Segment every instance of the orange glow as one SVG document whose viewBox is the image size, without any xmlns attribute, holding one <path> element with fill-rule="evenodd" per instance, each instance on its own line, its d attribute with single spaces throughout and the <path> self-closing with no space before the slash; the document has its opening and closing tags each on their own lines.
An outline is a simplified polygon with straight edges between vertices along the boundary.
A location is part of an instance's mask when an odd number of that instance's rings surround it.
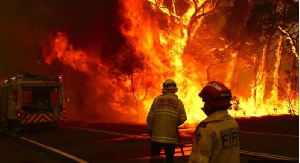
<svg viewBox="0 0 300 163">
<path fill-rule="evenodd" d="M 273 73 L 273 80 L 274 78 L 273 84 L 274 82 L 273 87 L 271 93 L 271 98 L 270 102 L 275 104 L 278 100 L 278 96 L 279 80 L 279 71 L 281 60 L 282 44 L 283 40 L 283 36 L 281 35 L 279 39 L 278 46 L 276 53 L 276 60 L 274 66 L 275 69 Z"/>
<path fill-rule="evenodd" d="M 261 107 L 261 105 L 264 105 L 264 99 L 266 83 L 267 74 L 266 71 L 266 67 L 267 49 L 267 45 L 265 45 L 263 51 L 262 60 L 261 58 L 261 63 L 260 63 L 257 75 L 256 86 L 256 103 L 255 107 L 256 109 Z M 255 112 L 257 112 L 256 110 Z"/>
<path fill-rule="evenodd" d="M 280 80 L 280 66 L 283 37 L 280 37 L 276 54 L 276 59 L 273 72 L 268 74 L 266 70 L 266 64 L 269 53 L 266 44 L 262 52 L 258 52 L 263 56 L 254 55 L 253 63 L 258 63 L 257 72 L 250 70 L 243 72 L 245 77 L 240 77 L 236 75 L 239 68 L 245 69 L 249 66 L 244 63 L 248 63 L 243 59 L 238 57 L 242 56 L 241 52 L 226 50 L 228 45 L 223 46 L 223 50 L 218 47 L 208 50 L 207 54 L 190 54 L 187 47 L 195 49 L 206 45 L 198 45 L 197 39 L 202 37 L 197 32 L 204 18 L 194 19 L 195 9 L 203 5 L 203 9 L 198 15 L 204 14 L 211 11 L 215 4 L 210 4 L 204 5 L 202 1 L 187 1 L 189 7 L 184 14 L 177 14 L 175 5 L 170 9 L 165 8 L 162 0 L 148 0 L 149 9 L 154 12 L 150 16 L 149 11 L 142 8 L 146 6 L 144 1 L 128 0 L 123 0 L 122 5 L 124 9 L 123 14 L 125 21 L 121 27 L 121 31 L 128 41 L 134 48 L 136 55 L 142 58 L 144 62 L 143 69 L 134 71 L 132 75 L 128 75 L 123 81 L 117 81 L 109 77 L 108 67 L 103 64 L 100 58 L 83 50 L 75 48 L 68 43 L 68 39 L 64 33 L 58 33 L 56 38 L 53 42 L 53 52 L 46 55 L 45 60 L 49 65 L 56 58 L 67 65 L 71 65 L 74 69 L 85 73 L 98 80 L 91 81 L 91 86 L 97 90 L 98 95 L 103 94 L 108 88 L 111 92 L 109 96 L 113 97 L 109 104 L 115 110 L 120 112 L 129 117 L 137 117 L 137 122 L 145 123 L 146 116 L 154 98 L 161 93 L 162 85 L 165 79 L 170 78 L 175 79 L 179 90 L 177 94 L 184 104 L 186 109 L 189 124 L 197 123 L 207 117 L 201 110 L 203 103 L 198 94 L 208 81 L 208 73 L 207 69 L 214 63 L 212 58 L 213 54 L 216 49 L 226 57 L 230 59 L 225 62 L 221 62 L 215 66 L 209 71 L 212 75 L 211 80 L 218 80 L 231 88 L 234 96 L 238 97 L 239 110 L 229 109 L 230 114 L 235 117 L 242 117 L 289 114 L 289 106 L 285 98 L 279 97 L 278 88 L 278 80 Z M 299 99 L 290 97 L 295 108 L 299 108 Z M 267 80 L 270 75 L 274 84 L 271 89 L 267 87 Z M 210 36 L 216 38 L 217 42 L 221 44 L 224 39 L 219 39 L 219 36 Z M 291 91 L 291 86 L 284 86 L 289 95 Z M 295 109 L 295 115 L 299 114 L 298 109 Z"/>
</svg>

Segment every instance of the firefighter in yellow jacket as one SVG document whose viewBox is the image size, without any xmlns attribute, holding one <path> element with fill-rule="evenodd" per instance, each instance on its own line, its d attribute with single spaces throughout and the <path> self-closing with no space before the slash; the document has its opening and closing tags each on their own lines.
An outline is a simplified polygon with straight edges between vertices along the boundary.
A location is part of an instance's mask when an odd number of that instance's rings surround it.
<svg viewBox="0 0 300 163">
<path fill-rule="evenodd" d="M 202 109 L 207 116 L 198 126 L 195 132 L 195 139 L 190 157 L 189 158 L 189 163 L 240 163 L 239 151 L 240 147 L 240 142 L 239 127 L 236 121 L 228 114 L 227 109 L 231 106 L 230 102 L 231 96 L 231 91 L 226 86 L 221 83 L 214 81 L 205 86 L 199 95 L 205 103 Z"/>
<path fill-rule="evenodd" d="M 20 111 L 20 109 L 16 104 L 15 100 L 15 96 L 14 95 L 10 95 L 9 98 L 9 104 L 7 112 L 7 116 L 9 125 L 9 131 L 11 132 L 15 131 L 16 133 L 19 129 L 20 131 L 19 126 L 19 120 L 17 116 L 17 115 Z"/>
<path fill-rule="evenodd" d="M 162 94 L 154 99 L 147 117 L 147 125 L 148 133 L 151 137 L 152 142 L 151 143 L 151 157 L 159 157 L 162 146 L 164 146 L 165 154 L 167 163 L 173 163 L 173 157 L 175 152 L 175 148 L 177 141 L 177 134 L 178 136 L 177 130 L 178 126 L 184 123 L 187 119 L 184 106 L 182 102 L 175 93 L 178 91 L 176 84 L 172 79 L 167 79 L 163 84 Z"/>
</svg>

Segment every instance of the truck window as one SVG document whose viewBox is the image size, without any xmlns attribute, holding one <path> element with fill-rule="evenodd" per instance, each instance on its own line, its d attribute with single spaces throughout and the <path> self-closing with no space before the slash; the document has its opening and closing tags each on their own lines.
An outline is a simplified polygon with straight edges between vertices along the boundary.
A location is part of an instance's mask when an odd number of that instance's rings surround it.
<svg viewBox="0 0 300 163">
<path fill-rule="evenodd" d="M 25 85 L 22 89 L 22 100 L 23 104 L 22 108 L 26 110 L 30 113 L 42 113 L 53 112 L 53 109 L 59 107 L 60 103 L 60 99 L 59 88 L 58 86 L 30 86 L 25 87 Z"/>
</svg>

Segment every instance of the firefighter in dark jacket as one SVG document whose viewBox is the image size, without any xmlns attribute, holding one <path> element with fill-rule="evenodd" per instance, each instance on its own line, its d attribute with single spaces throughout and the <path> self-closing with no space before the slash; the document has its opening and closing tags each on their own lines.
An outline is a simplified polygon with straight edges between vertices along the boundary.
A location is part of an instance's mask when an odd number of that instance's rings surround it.
<svg viewBox="0 0 300 163">
<path fill-rule="evenodd" d="M 228 114 L 227 109 L 231 106 L 230 101 L 232 95 L 230 90 L 226 86 L 221 83 L 214 81 L 207 84 L 199 94 L 199 95 L 205 103 L 202 109 L 207 116 L 198 126 L 195 132 L 195 141 L 194 141 L 191 154 L 189 158 L 189 163 L 240 163 L 239 151 L 240 147 L 239 131 L 239 127 L 236 121 Z"/>
<path fill-rule="evenodd" d="M 184 106 L 182 102 L 175 93 L 178 91 L 176 84 L 172 79 L 167 79 L 163 84 L 162 94 L 154 99 L 147 117 L 147 125 L 148 133 L 151 137 L 152 142 L 151 143 L 151 157 L 153 158 L 159 157 L 162 146 L 164 146 L 165 154 L 167 163 L 172 163 L 178 136 L 177 130 L 178 126 L 184 123 L 187 119 L 185 110 Z"/>
</svg>

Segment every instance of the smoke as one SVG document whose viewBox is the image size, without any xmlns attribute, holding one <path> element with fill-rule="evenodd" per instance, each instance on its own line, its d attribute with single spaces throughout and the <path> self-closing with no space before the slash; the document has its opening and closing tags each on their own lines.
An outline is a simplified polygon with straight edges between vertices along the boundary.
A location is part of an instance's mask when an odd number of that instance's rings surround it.
<svg viewBox="0 0 300 163">
<path fill-rule="evenodd" d="M 139 62 L 131 62 L 139 59 L 130 50 L 130 46 L 126 45 L 125 39 L 120 30 L 121 17 L 119 15 L 119 11 L 120 7 L 117 0 L 103 1 L 94 0 L 90 1 L 75 0 L 69 1 L 58 1 L 60 0 L 48 1 L 44 0 L 38 1 L 31 1 L 5 0 L 1 1 L 0 12 L 0 77 L 4 79 L 12 76 L 21 71 L 29 72 L 33 74 L 46 75 L 52 76 L 62 74 L 64 77 L 64 82 L 65 98 L 67 110 L 67 115 L 69 119 L 93 119 L 97 118 L 106 121 L 113 121 L 117 119 L 127 121 L 129 119 L 119 118 L 123 115 L 116 116 L 116 114 L 123 114 L 110 107 L 109 101 L 114 101 L 110 95 L 113 94 L 114 88 L 111 81 L 104 81 L 108 78 L 121 78 L 120 74 L 132 73 L 133 69 L 137 66 L 141 67 Z M 62 56 L 57 56 L 57 52 L 53 51 L 54 41 L 59 34 L 67 39 L 63 48 L 70 52 L 77 51 L 77 60 L 72 60 L 72 63 L 66 62 L 71 60 Z M 77 64 L 84 59 L 85 69 L 80 69 L 83 65 Z"/>
<path fill-rule="evenodd" d="M 65 99 L 68 119 L 75 120 L 82 119 L 86 120 L 93 119 L 104 121 L 144 121 L 146 110 L 141 108 L 150 106 L 151 101 L 154 96 L 159 94 L 161 83 L 166 78 L 175 77 L 183 91 L 180 92 L 191 107 L 199 107 L 199 102 L 192 100 L 198 93 L 201 87 L 209 80 L 218 80 L 226 82 L 232 86 L 233 92 L 248 99 L 251 95 L 251 85 L 256 75 L 255 69 L 259 63 L 258 58 L 254 62 L 254 55 L 262 55 L 262 46 L 254 39 L 245 39 L 245 22 L 248 15 L 248 1 L 219 1 L 217 7 L 197 24 L 188 25 L 185 21 L 187 17 L 182 18 L 188 10 L 194 3 L 182 0 L 175 1 L 174 5 L 169 1 L 154 1 L 163 6 L 167 6 L 168 11 L 161 11 L 167 8 L 154 6 L 151 0 L 143 1 L 126 0 L 122 1 L 114 0 L 105 1 L 93 0 L 86 1 L 80 0 L 55 0 L 49 1 L 45 0 L 35 1 L 2 0 L 0 8 L 0 78 L 6 78 L 16 74 L 20 70 L 42 75 L 55 75 L 62 74 L 64 78 Z M 189 26 L 195 29 L 186 41 Z M 232 56 L 237 52 L 239 57 Z M 191 108 L 190 114 L 195 115 Z M 228 72 L 233 72 L 229 78 Z"/>
<path fill-rule="evenodd" d="M 56 35 L 56 31 L 62 31 L 67 33 L 69 37 L 69 42 L 76 47 L 84 47 L 92 50 L 99 55 L 104 46 L 108 49 L 102 54 L 107 55 L 112 51 L 116 51 L 123 41 L 118 30 L 118 14 L 117 16 L 118 5 L 117 1 L 94 1 L 84 2 L 80 0 L 68 1 L 57 1 L 59 0 L 49 1 L 44 0 L 35 1 L 1 0 L 0 9 L 0 40 L 1 52 L 0 50 L 1 67 L 2 67 L 0 76 L 4 78 L 16 74 L 19 70 L 28 71 L 32 73 L 57 73 L 49 70 L 49 66 L 43 62 L 42 49 L 44 45 L 48 45 L 50 40 L 49 37 Z"/>
</svg>

